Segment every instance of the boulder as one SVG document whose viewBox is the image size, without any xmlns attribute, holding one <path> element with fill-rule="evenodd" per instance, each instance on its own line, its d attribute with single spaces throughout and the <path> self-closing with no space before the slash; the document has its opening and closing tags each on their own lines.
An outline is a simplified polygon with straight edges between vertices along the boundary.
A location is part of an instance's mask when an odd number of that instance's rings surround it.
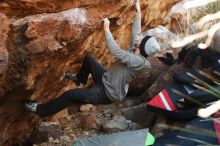
<svg viewBox="0 0 220 146">
<path fill-rule="evenodd" d="M 111 118 L 113 114 L 113 110 L 111 109 L 107 109 L 102 111 L 101 112 L 99 115 L 99 117 L 106 117 Z"/>
</svg>

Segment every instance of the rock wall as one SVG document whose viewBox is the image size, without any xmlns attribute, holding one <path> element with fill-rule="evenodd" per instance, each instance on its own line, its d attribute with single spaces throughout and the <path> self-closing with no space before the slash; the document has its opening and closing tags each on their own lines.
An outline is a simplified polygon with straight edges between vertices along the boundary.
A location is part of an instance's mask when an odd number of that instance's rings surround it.
<svg viewBox="0 0 220 146">
<path fill-rule="evenodd" d="M 9 21 L 7 17 L 2 13 L 0 13 L 0 39 L 1 37 L 0 46 L 0 77 L 3 78 L 4 74 L 5 70 L 6 71 L 8 63 L 8 56 L 7 45 L 7 41 L 9 29 Z"/>
<path fill-rule="evenodd" d="M 67 0 L 63 1 L 59 0 L 20 0 L 16 1 L 10 0 L 5 0 L 0 2 L 0 11 L 7 15 L 0 14 L 0 71 L 1 76 L 0 89 L 0 145 L 10 145 L 19 143 L 23 136 L 29 132 L 39 119 L 23 108 L 23 101 L 28 100 L 35 100 L 40 103 L 45 102 L 59 95 L 64 91 L 75 87 L 71 81 L 66 81 L 63 77 L 65 71 L 76 73 L 85 54 L 91 54 L 107 67 L 110 65 L 113 60 L 107 50 L 101 25 L 101 19 L 105 17 L 112 18 L 116 18 L 123 14 L 120 19 L 123 23 L 120 25 L 112 24 L 111 29 L 118 44 L 124 49 L 128 48 L 130 40 L 130 28 L 133 18 L 134 10 L 124 11 L 129 3 L 129 0 L 85 0 L 77 1 Z M 147 0 L 141 1 L 142 15 L 142 21 L 143 31 L 151 27 L 155 27 L 161 23 L 169 10 L 178 0 L 171 0 L 167 1 L 161 0 Z"/>
</svg>

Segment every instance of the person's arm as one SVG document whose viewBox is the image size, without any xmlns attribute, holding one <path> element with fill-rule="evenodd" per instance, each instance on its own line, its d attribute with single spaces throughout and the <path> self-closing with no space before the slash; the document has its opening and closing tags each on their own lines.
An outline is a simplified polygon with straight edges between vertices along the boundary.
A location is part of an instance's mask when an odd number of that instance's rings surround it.
<svg viewBox="0 0 220 146">
<path fill-rule="evenodd" d="M 110 23 L 108 19 L 106 18 L 102 20 L 104 20 L 104 27 L 105 35 L 107 46 L 112 56 L 122 63 L 126 64 L 129 67 L 137 68 L 141 67 L 146 64 L 148 68 L 149 67 L 150 69 L 150 63 L 145 59 L 141 57 L 140 56 L 129 52 L 121 49 L 120 48 L 115 41 L 110 31 L 109 27 Z"/>
<path fill-rule="evenodd" d="M 141 11 L 140 7 L 139 0 L 137 0 L 135 3 L 136 11 L 134 19 L 132 26 L 131 35 L 131 42 L 130 44 L 131 48 L 135 48 L 135 45 L 137 41 L 140 37 L 141 33 Z M 129 51 L 131 51 L 130 49 Z"/>
<path fill-rule="evenodd" d="M 109 28 L 110 22 L 108 19 L 109 18 L 105 18 L 104 20 L 103 18 L 104 23 L 104 27 L 105 37 L 107 45 L 108 48 L 112 56 L 117 59 L 122 61 L 123 62 L 124 62 L 123 59 L 124 61 L 125 55 L 126 57 L 129 53 L 129 52 L 122 50 L 115 41 Z"/>
</svg>

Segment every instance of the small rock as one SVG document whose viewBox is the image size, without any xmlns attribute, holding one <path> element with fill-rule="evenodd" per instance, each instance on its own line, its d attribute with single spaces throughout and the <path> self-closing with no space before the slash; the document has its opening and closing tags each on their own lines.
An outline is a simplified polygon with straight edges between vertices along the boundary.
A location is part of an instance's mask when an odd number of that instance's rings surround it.
<svg viewBox="0 0 220 146">
<path fill-rule="evenodd" d="M 115 116 L 114 115 L 113 120 L 118 121 L 126 121 L 126 118 L 122 116 Z"/>
<path fill-rule="evenodd" d="M 56 139 L 52 142 L 55 144 L 59 144 L 60 142 L 60 140 L 58 139 Z"/>
<path fill-rule="evenodd" d="M 49 143 L 43 143 L 37 146 L 52 146 L 52 144 L 51 143 L 47 144 Z"/>
<path fill-rule="evenodd" d="M 96 106 L 92 106 L 90 110 L 92 111 L 96 111 L 97 107 Z"/>
<path fill-rule="evenodd" d="M 67 42 L 62 41 L 64 42 L 60 43 L 65 46 L 67 45 Z"/>
<path fill-rule="evenodd" d="M 49 142 L 52 142 L 54 140 L 53 137 L 49 137 Z"/>
<path fill-rule="evenodd" d="M 101 114 L 98 114 L 97 117 L 100 118 L 104 115 Z"/>
<path fill-rule="evenodd" d="M 111 114 L 106 114 L 103 116 L 107 117 L 111 117 L 113 115 Z"/>
<path fill-rule="evenodd" d="M 111 132 L 116 132 L 126 130 L 128 127 L 128 123 L 126 121 L 125 117 L 120 116 L 116 116 L 112 118 L 114 119 L 103 124 L 103 127 L 104 131 Z"/>
<path fill-rule="evenodd" d="M 69 135 L 73 138 L 76 138 L 76 135 L 75 134 L 71 134 Z"/>
<path fill-rule="evenodd" d="M 97 115 L 91 114 L 83 114 L 82 116 L 81 114 L 80 124 L 80 128 L 82 128 L 84 130 L 88 130 L 95 129 L 99 128 L 99 121 L 96 116 Z"/>
<path fill-rule="evenodd" d="M 108 109 L 101 112 L 101 113 L 105 115 L 106 114 L 112 114 L 112 110 L 110 109 Z"/>
<path fill-rule="evenodd" d="M 85 135 L 89 135 L 89 132 L 85 131 L 82 133 Z"/>
<path fill-rule="evenodd" d="M 81 113 L 82 112 L 85 112 L 96 111 L 96 107 L 94 105 L 90 104 L 84 104 L 86 105 L 82 105 L 80 108 Z"/>
<path fill-rule="evenodd" d="M 66 136 L 62 136 L 61 135 L 60 140 L 69 141 L 71 140 L 70 137 Z"/>
<path fill-rule="evenodd" d="M 69 136 L 62 136 L 61 138 L 60 136 L 60 142 L 63 143 L 61 144 L 65 146 L 72 145 L 73 141 Z"/>
</svg>

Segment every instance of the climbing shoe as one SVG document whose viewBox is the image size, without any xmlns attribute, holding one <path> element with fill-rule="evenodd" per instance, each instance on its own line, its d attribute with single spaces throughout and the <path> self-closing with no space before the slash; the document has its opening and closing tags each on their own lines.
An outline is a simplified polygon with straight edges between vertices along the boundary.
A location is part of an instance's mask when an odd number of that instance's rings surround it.
<svg viewBox="0 0 220 146">
<path fill-rule="evenodd" d="M 76 76 L 77 75 L 72 75 L 69 73 L 65 73 L 65 78 L 69 80 L 72 80 L 78 87 L 80 84 L 80 83 Z"/>
<path fill-rule="evenodd" d="M 30 111 L 35 112 L 36 112 L 37 106 L 38 104 L 34 102 L 25 102 L 25 108 Z"/>
</svg>

